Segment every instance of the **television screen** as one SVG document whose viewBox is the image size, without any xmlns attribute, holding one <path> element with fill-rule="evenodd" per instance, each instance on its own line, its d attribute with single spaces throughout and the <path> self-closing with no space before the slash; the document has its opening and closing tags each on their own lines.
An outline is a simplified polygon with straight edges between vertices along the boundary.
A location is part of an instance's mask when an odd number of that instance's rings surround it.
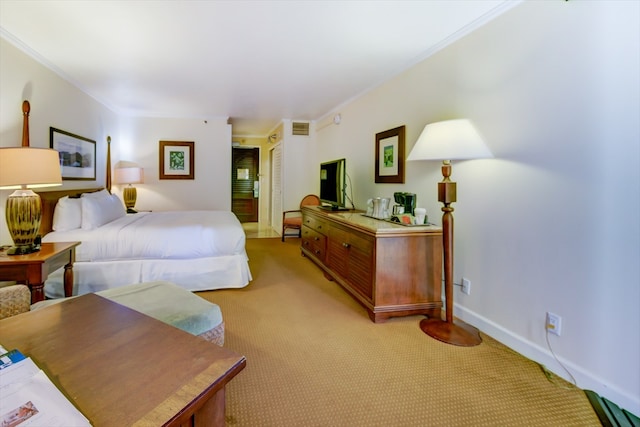
<svg viewBox="0 0 640 427">
<path fill-rule="evenodd" d="M 335 209 L 345 207 L 345 180 L 346 172 L 345 168 L 346 162 L 345 158 L 322 163 L 320 166 L 320 193 L 319 195 L 322 202 L 328 204 Z"/>
</svg>

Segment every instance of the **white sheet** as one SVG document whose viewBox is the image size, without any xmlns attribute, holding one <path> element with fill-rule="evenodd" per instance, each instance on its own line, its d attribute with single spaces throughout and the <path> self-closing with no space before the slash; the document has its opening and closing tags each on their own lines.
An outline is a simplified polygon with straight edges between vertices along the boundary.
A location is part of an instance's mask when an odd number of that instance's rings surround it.
<svg viewBox="0 0 640 427">
<path fill-rule="evenodd" d="M 245 287 L 252 279 L 245 249 L 245 234 L 240 223 L 233 213 L 222 211 L 175 211 L 143 213 L 124 217 L 93 230 L 78 230 L 50 233 L 43 237 L 43 242 L 65 241 L 82 241 L 76 249 L 76 261 L 73 268 L 74 276 L 74 296 L 130 284 L 159 280 L 170 281 L 190 291 Z M 63 268 L 49 275 L 45 285 L 45 295 L 50 298 L 64 297 L 63 282 Z"/>
</svg>

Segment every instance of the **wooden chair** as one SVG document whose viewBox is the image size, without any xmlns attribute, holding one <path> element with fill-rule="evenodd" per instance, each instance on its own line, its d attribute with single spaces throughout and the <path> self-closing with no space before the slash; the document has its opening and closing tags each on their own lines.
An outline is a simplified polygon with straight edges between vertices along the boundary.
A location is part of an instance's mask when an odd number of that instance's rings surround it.
<svg viewBox="0 0 640 427">
<path fill-rule="evenodd" d="M 291 229 L 298 230 L 297 237 L 301 237 L 302 217 L 301 212 L 302 206 L 318 206 L 322 204 L 318 196 L 310 194 L 303 198 L 300 204 L 300 209 L 296 210 L 291 210 L 283 211 L 281 240 L 284 242 L 286 230 Z"/>
</svg>

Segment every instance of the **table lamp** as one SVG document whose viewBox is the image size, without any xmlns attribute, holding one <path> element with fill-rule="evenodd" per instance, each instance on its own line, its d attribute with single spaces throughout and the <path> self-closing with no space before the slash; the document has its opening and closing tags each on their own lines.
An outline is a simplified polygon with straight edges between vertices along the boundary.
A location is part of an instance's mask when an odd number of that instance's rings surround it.
<svg viewBox="0 0 640 427">
<path fill-rule="evenodd" d="M 34 243 L 40 228 L 42 213 L 41 200 L 39 195 L 33 192 L 31 188 L 36 188 L 62 185 L 62 180 L 58 152 L 52 149 L 34 148 L 28 147 L 0 148 L 0 189 L 17 189 L 7 198 L 5 215 L 8 229 L 14 243 L 13 247 L 8 250 L 8 255 L 18 255 L 31 253 L 39 250 L 39 246 Z"/>
<path fill-rule="evenodd" d="M 420 326 L 423 332 L 436 339 L 446 343 L 461 346 L 474 346 L 483 342 L 477 329 L 458 319 L 453 319 L 453 236 L 454 230 L 452 213 L 455 209 L 450 205 L 456 201 L 456 183 L 450 180 L 451 172 L 451 160 L 491 158 L 492 154 L 471 122 L 467 119 L 456 119 L 433 123 L 426 125 L 406 161 L 425 160 L 443 160 L 442 168 L 443 180 L 438 183 L 438 201 L 443 203 L 442 212 L 444 273 L 446 306 L 445 310 L 446 320 L 425 318 L 421 321 Z"/>
<path fill-rule="evenodd" d="M 144 183 L 144 172 L 143 168 L 136 166 L 131 167 L 121 167 L 115 169 L 115 173 L 114 180 L 116 184 L 127 184 L 123 191 L 123 198 L 127 209 L 127 213 L 138 213 L 134 208 L 137 197 L 137 189 L 131 185 L 133 184 Z"/>
</svg>

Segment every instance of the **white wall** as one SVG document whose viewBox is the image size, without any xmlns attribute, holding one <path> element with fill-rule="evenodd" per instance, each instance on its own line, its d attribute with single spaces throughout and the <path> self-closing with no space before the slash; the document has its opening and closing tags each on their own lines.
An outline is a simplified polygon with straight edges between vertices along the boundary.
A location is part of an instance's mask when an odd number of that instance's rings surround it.
<svg viewBox="0 0 640 427">
<path fill-rule="evenodd" d="M 22 101 L 27 98 L 31 104 L 30 127 L 31 147 L 49 147 L 49 127 L 54 127 L 95 140 L 97 148 L 97 176 L 95 181 L 63 181 L 63 187 L 52 187 L 51 190 L 96 187 L 105 186 L 106 167 L 107 135 L 111 136 L 112 167 L 122 160 L 139 163 L 145 170 L 145 183 L 136 185 L 138 192 L 136 208 L 142 210 L 231 209 L 231 127 L 225 118 L 198 119 L 136 118 L 119 116 L 74 86 L 4 39 L 0 39 L 0 146 L 20 146 L 22 137 Z M 180 141 L 195 141 L 195 180 L 159 180 L 159 140 Z M 0 244 L 11 244 L 12 240 L 6 227 L 4 209 L 0 209 Z M 10 191 L 2 190 L 0 194 L 0 205 L 4 206 Z M 112 189 L 115 194 L 121 195 L 122 187 L 114 184 Z"/>
<path fill-rule="evenodd" d="M 594 390 L 636 414 L 640 413 L 640 188 L 640 88 L 639 2 L 621 1 L 558 1 L 550 2 L 525 2 L 383 85 L 340 108 L 342 123 L 321 128 L 317 135 L 318 161 L 345 156 L 357 207 L 364 208 L 367 197 L 392 195 L 397 190 L 417 192 L 419 205 L 427 208 L 431 221 L 441 223 L 436 188 L 441 176 L 438 162 L 408 162 L 405 184 L 374 184 L 374 134 L 405 124 L 407 154 L 426 123 L 465 116 L 474 121 L 496 158 L 454 163 L 452 178 L 458 182 L 458 201 L 455 205 L 455 280 L 458 284 L 463 276 L 473 282 L 470 296 L 455 290 L 456 315 L 568 379 L 547 348 L 544 329 L 545 312 L 551 311 L 563 317 L 562 337 L 550 336 L 551 347 L 576 378 L 580 387 Z"/>
<path fill-rule="evenodd" d="M 118 118 L 113 112 L 85 94 L 19 50 L 4 39 L 0 38 L 0 147 L 17 147 L 21 145 L 23 120 L 22 113 L 22 100 L 30 100 L 31 111 L 29 119 L 30 135 L 30 146 L 35 147 L 49 147 L 49 127 L 55 127 L 96 141 L 97 160 L 96 171 L 96 181 L 64 181 L 63 187 L 54 187 L 50 190 L 73 188 L 104 187 L 106 173 L 105 168 L 106 136 L 118 130 Z M 11 244 L 12 240 L 6 227 L 4 209 L 6 198 L 12 191 L 0 190 L 0 244 Z"/>
<path fill-rule="evenodd" d="M 283 186 L 282 190 L 283 210 L 287 210 L 298 209 L 301 201 L 303 197 L 311 193 L 316 194 L 319 190 L 319 181 L 316 187 L 314 183 L 314 179 L 319 173 L 319 166 L 315 161 L 315 134 L 312 124 L 310 124 L 310 136 L 292 135 L 292 120 L 283 120 L 282 176 Z"/>
<path fill-rule="evenodd" d="M 175 210 L 206 209 L 231 210 L 231 125 L 227 124 L 226 118 L 216 118 L 204 120 L 196 119 L 142 118 L 124 118 L 117 138 L 112 137 L 112 151 L 114 158 L 138 163 L 145 169 L 145 183 L 136 185 L 137 195 L 136 210 Z M 159 142 L 161 141 L 193 141 L 195 158 L 194 180 L 159 180 Z M 114 185 L 114 192 L 122 192 L 122 186 Z"/>
</svg>

